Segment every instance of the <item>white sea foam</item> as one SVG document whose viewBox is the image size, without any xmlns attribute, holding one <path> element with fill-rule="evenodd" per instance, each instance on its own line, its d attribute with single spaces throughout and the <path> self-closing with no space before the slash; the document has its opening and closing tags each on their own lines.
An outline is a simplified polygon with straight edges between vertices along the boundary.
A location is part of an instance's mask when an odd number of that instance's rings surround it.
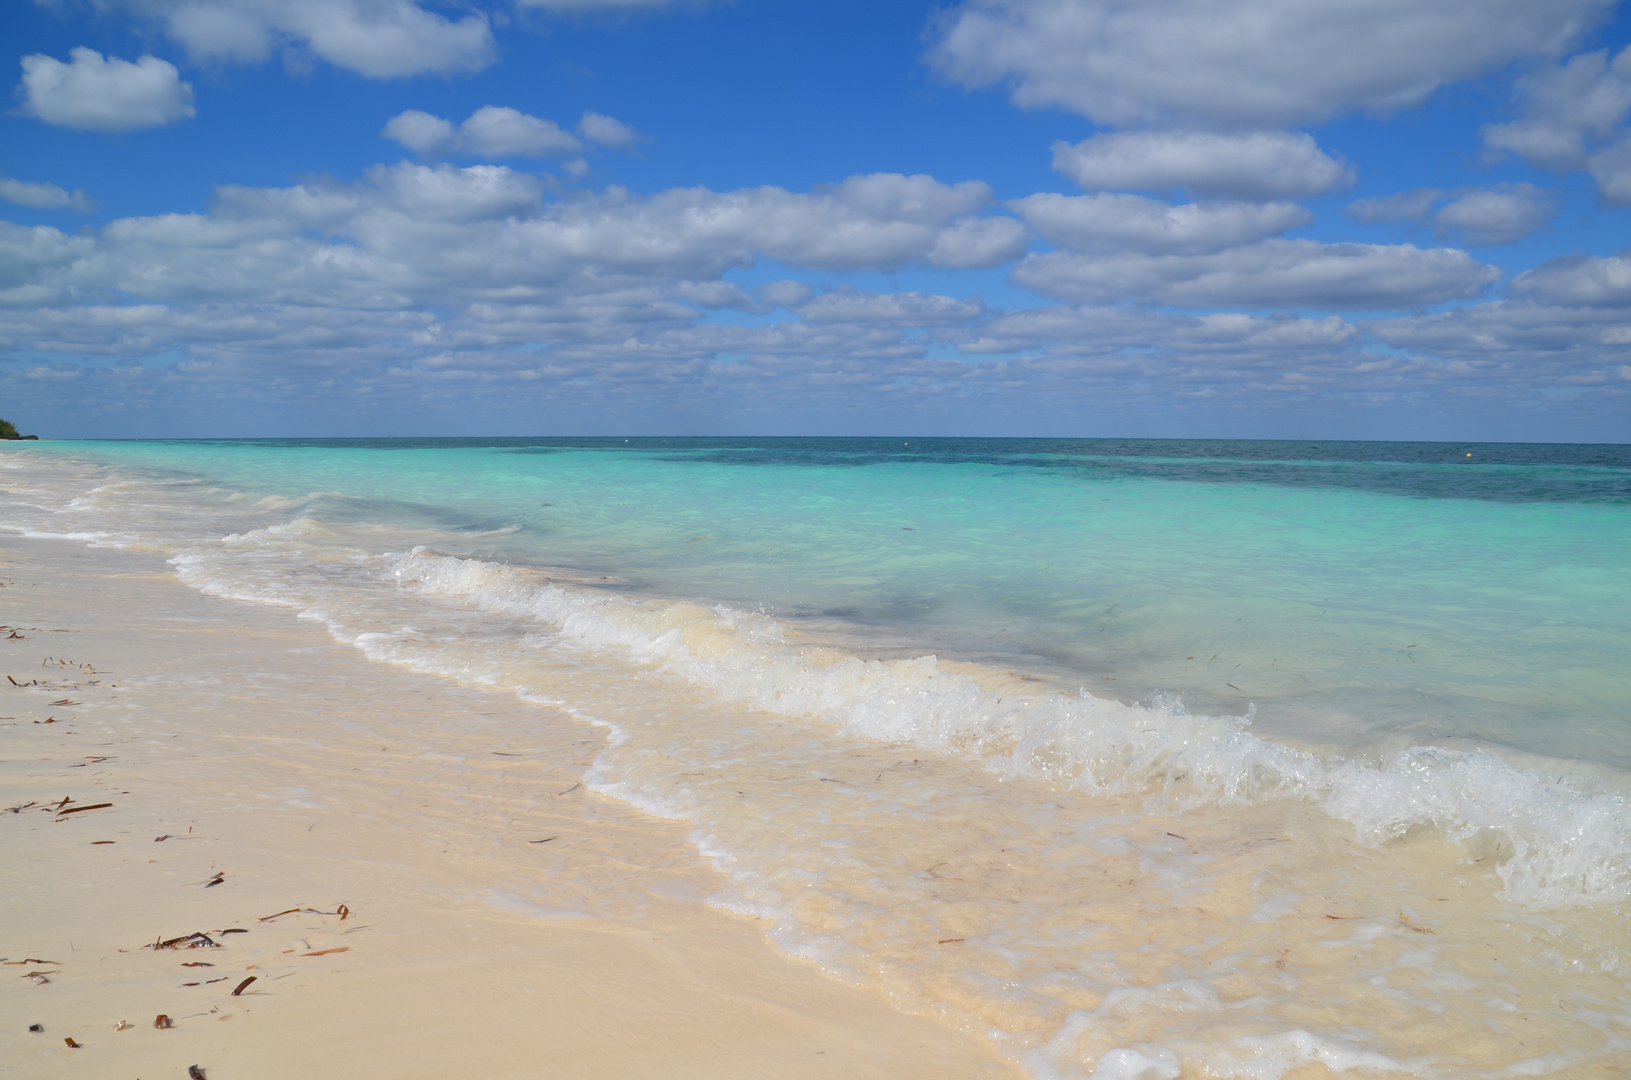
<svg viewBox="0 0 1631 1080">
<path fill-rule="evenodd" d="M 820 718 L 855 736 L 980 757 L 998 775 L 1039 777 L 1093 794 L 1137 793 L 1185 808 L 1285 798 L 1313 801 L 1355 826 L 1359 839 L 1377 845 L 1422 828 L 1437 829 L 1480 854 L 1494 853 L 1507 900 L 1540 908 L 1616 902 L 1631 897 L 1631 814 L 1620 794 L 1587 791 L 1508 764 L 1489 752 L 1417 747 L 1400 752 L 1380 767 L 1349 761 L 1326 761 L 1309 752 L 1259 739 L 1247 730 L 1252 717 L 1192 715 L 1173 699 L 1130 705 L 1089 695 L 1037 694 L 993 687 L 973 673 L 946 668 L 933 655 L 907 660 L 865 660 L 792 645 L 775 619 L 722 607 L 650 602 L 555 584 L 536 572 L 419 549 L 394 559 L 390 570 L 401 586 L 539 620 L 556 630 L 564 644 L 590 650 L 613 649 L 712 692 L 724 700 L 787 716 Z"/>
</svg>

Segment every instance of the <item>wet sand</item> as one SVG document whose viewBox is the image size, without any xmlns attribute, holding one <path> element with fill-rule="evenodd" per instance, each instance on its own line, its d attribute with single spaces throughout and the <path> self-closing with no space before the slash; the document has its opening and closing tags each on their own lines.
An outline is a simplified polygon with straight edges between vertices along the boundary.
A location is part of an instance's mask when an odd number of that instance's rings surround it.
<svg viewBox="0 0 1631 1080">
<path fill-rule="evenodd" d="M 687 828 L 586 792 L 580 779 L 604 738 L 595 728 L 513 697 L 376 665 L 290 612 L 203 596 L 179 584 L 159 557 L 3 536 L 0 550 L 0 675 L 0 726 L 0 812 L 6 871 L 0 893 L 0 1076 L 181 1078 L 196 1064 L 209 1080 L 261 1077 L 993 1077 L 1021 1075 L 986 1043 L 773 951 L 757 923 L 704 905 L 721 880 L 687 841 Z M 217 947 L 149 948 L 197 932 Z"/>
</svg>

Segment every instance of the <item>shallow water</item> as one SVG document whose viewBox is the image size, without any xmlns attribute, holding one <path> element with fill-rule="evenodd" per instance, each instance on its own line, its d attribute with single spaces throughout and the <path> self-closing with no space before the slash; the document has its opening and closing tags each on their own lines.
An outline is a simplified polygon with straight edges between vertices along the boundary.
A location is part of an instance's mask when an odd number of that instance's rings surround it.
<svg viewBox="0 0 1631 1080">
<path fill-rule="evenodd" d="M 1039 1077 L 1281 1076 L 1298 1069 L 1363 1069 L 1429 1076 L 1592 1075 L 1631 1052 L 1631 954 L 1624 916 L 1631 891 L 1631 449 L 1619 447 L 977 440 L 434 440 L 366 442 L 40 443 L 0 455 L 0 526 L 169 552 L 184 580 L 214 593 L 291 606 L 379 659 L 557 704 L 609 732 L 590 779 L 598 790 L 695 826 L 694 840 L 728 877 L 715 903 L 765 918 L 782 947 L 992 1038 Z"/>
</svg>

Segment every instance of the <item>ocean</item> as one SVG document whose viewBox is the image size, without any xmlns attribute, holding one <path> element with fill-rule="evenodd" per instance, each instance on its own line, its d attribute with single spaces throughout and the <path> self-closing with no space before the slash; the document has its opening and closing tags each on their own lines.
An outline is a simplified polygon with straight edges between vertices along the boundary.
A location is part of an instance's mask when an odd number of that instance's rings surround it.
<svg viewBox="0 0 1631 1080">
<path fill-rule="evenodd" d="M 1038 1078 L 1300 1077 L 1349 1071 L 1434 1077 L 1609 1076 L 1631 1051 L 1631 446 L 1161 440 L 905 439 L 597 438 L 39 442 L 0 451 L 0 529 L 164 553 L 185 583 L 222 597 L 285 606 L 410 677 L 483 683 L 580 718 L 602 741 L 585 780 L 591 790 L 693 826 L 692 840 L 722 875 L 707 903 L 759 919 L 780 949 L 991 1040 Z M 593 900 L 519 880 L 494 901 L 558 918 Z"/>
</svg>

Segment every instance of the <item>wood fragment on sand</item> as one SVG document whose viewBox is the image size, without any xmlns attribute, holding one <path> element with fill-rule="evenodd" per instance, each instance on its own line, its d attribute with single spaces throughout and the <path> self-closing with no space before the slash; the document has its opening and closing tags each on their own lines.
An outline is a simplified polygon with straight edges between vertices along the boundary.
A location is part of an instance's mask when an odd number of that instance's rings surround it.
<svg viewBox="0 0 1631 1080">
<path fill-rule="evenodd" d="M 174 1027 L 173 1022 L 169 1016 L 161 1013 L 156 1016 L 153 1025 L 154 1029 L 168 1029 Z"/>
<path fill-rule="evenodd" d="M 244 990 L 257 980 L 258 976 L 249 976 L 237 985 L 231 992 L 231 996 L 240 996 Z"/>
<path fill-rule="evenodd" d="M 166 940 L 157 941 L 147 947 L 154 950 L 171 949 L 220 948 L 219 944 L 202 932 L 195 932 L 191 934 Z"/>
<path fill-rule="evenodd" d="M 87 811 L 111 807 L 115 804 L 109 802 L 98 803 L 61 809 L 57 812 L 56 816 L 60 818 L 68 815 Z"/>
</svg>

